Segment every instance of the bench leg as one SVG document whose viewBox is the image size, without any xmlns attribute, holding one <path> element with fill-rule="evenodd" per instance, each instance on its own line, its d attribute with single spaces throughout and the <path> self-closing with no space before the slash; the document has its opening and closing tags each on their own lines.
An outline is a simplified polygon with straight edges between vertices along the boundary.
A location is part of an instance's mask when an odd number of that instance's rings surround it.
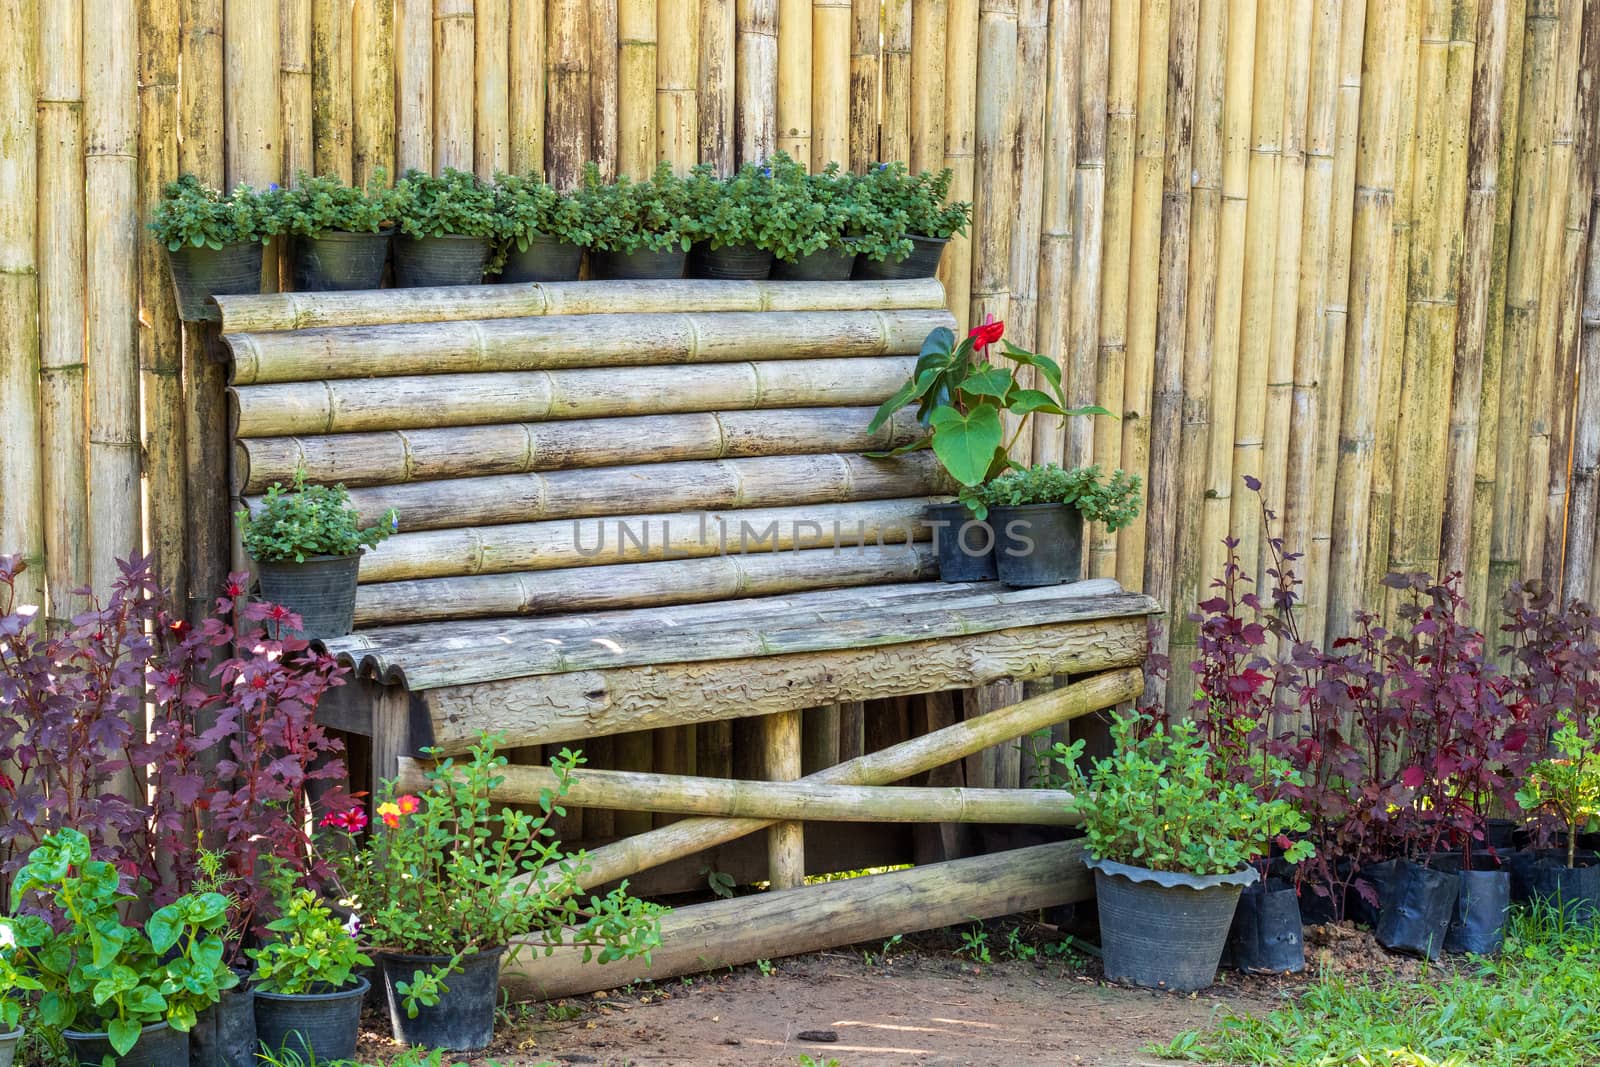
<svg viewBox="0 0 1600 1067">
<path fill-rule="evenodd" d="M 799 778 L 802 772 L 801 710 L 771 714 L 761 720 L 765 775 L 770 781 L 787 781 Z M 772 888 L 779 889 L 795 887 L 804 884 L 805 868 L 803 822 L 779 822 L 768 830 L 768 877 Z"/>
</svg>

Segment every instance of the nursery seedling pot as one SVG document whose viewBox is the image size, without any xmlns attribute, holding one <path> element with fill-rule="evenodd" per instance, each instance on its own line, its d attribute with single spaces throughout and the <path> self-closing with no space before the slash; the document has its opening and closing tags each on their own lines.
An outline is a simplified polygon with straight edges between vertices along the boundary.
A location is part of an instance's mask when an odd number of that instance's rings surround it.
<svg viewBox="0 0 1600 1067">
<path fill-rule="evenodd" d="M 501 275 L 502 281 L 514 283 L 572 281 L 579 277 L 583 254 L 583 247 L 543 234 L 530 234 L 528 247 L 524 250 L 509 248 Z"/>
<path fill-rule="evenodd" d="M 108 1055 L 118 1067 L 175 1067 L 189 1062 L 190 1050 L 189 1034 L 174 1030 L 165 1022 L 143 1027 L 136 1043 L 126 1055 L 119 1056 L 112 1046 L 107 1033 L 64 1030 L 61 1035 L 71 1056 L 83 1067 L 100 1067 Z"/>
<path fill-rule="evenodd" d="M 596 279 L 676 279 L 685 276 L 686 253 L 676 248 L 658 251 L 641 248 L 629 253 L 596 251 L 591 254 L 591 271 Z"/>
<path fill-rule="evenodd" d="M 435 237 L 415 238 L 403 235 L 397 236 L 394 242 L 395 282 L 402 287 L 464 286 L 481 284 L 489 249 L 489 238 L 448 234 Z"/>
<path fill-rule="evenodd" d="M 1086 864 L 1094 870 L 1105 976 L 1111 980 L 1176 991 L 1195 991 L 1213 983 L 1242 888 L 1257 879 L 1253 868 L 1223 875 L 1201 876 L 1155 871 L 1091 857 Z"/>
<path fill-rule="evenodd" d="M 395 1039 L 409 1045 L 466 1052 L 487 1047 L 492 1040 L 501 960 L 504 946 L 469 955 L 460 960 L 460 969 L 443 979 L 448 989 L 441 993 L 437 1006 L 419 1006 L 416 1018 L 407 1017 L 402 994 L 395 989 L 396 981 L 409 981 L 415 972 L 429 970 L 449 962 L 453 956 L 386 954 L 381 961 L 390 1022 Z"/>
<path fill-rule="evenodd" d="M 703 242 L 690 251 L 689 270 L 692 277 L 711 279 L 742 280 L 763 280 L 769 277 L 773 264 L 773 253 L 748 244 L 730 245 L 715 249 Z"/>
<path fill-rule="evenodd" d="M 996 579 L 995 540 L 993 527 L 987 521 L 975 519 L 963 504 L 955 502 L 929 505 L 926 515 L 933 531 L 941 582 L 956 583 L 989 581 Z"/>
<path fill-rule="evenodd" d="M 24 1029 L 20 1026 L 7 1033 L 0 1033 L 0 1067 L 12 1067 L 17 1048 L 24 1034 Z"/>
<path fill-rule="evenodd" d="M 208 299 L 214 295 L 253 294 L 260 292 L 264 246 L 259 242 L 241 242 L 217 248 L 186 246 L 177 250 L 167 250 L 167 261 L 175 292 L 179 318 L 184 321 L 220 321 L 220 312 Z"/>
<path fill-rule="evenodd" d="M 847 244 L 838 248 L 820 250 L 800 257 L 794 261 L 775 260 L 772 265 L 771 278 L 775 280 L 808 281 L 842 281 L 850 279 L 856 262 L 856 253 L 853 246 Z"/>
<path fill-rule="evenodd" d="M 302 616 L 302 628 L 298 633 L 308 640 L 321 640 L 343 636 L 352 632 L 360 554 L 348 556 L 310 556 L 303 562 L 258 562 L 261 596 L 268 602 L 281 605 Z"/>
<path fill-rule="evenodd" d="M 1360 924 L 1376 929 L 1383 909 L 1391 894 L 1400 860 L 1392 859 L 1363 865 L 1352 880 L 1346 898 L 1346 917 Z M 1370 900 L 1362 894 L 1359 884 L 1363 882 L 1370 886 L 1376 901 Z"/>
<path fill-rule="evenodd" d="M 1017 587 L 1050 586 L 1078 580 L 1081 576 L 1082 536 L 1082 517 L 1076 509 L 1060 503 L 1017 505 L 990 508 L 989 521 L 995 531 L 996 543 L 994 555 L 999 581 L 1005 585 Z"/>
<path fill-rule="evenodd" d="M 353 1058 L 357 1044 L 362 1003 L 370 984 L 365 978 L 357 978 L 352 984 L 333 992 L 292 995 L 257 991 L 254 997 L 257 1038 L 271 1052 L 288 1051 L 309 1062 L 313 1057 L 318 1064 Z"/>
<path fill-rule="evenodd" d="M 253 990 L 244 984 L 222 992 L 218 1003 L 200 1012 L 190 1035 L 189 1067 L 254 1067 L 258 1064 L 254 998 Z"/>
<path fill-rule="evenodd" d="M 1302 918 L 1298 894 L 1292 887 L 1259 881 L 1245 887 L 1241 893 L 1228 938 L 1228 947 L 1233 966 L 1242 971 L 1254 973 L 1301 973 L 1305 966 Z"/>
<path fill-rule="evenodd" d="M 1555 853 L 1541 852 L 1527 873 L 1530 901 L 1543 902 L 1560 909 L 1569 922 L 1590 923 L 1600 914 L 1600 865 L 1567 867 L 1565 851 Z M 1580 857 L 1576 862 L 1585 863 Z"/>
<path fill-rule="evenodd" d="M 1458 871 L 1459 887 L 1456 903 L 1444 944 L 1445 951 L 1489 955 L 1499 952 L 1504 942 L 1506 919 L 1510 906 L 1510 874 L 1502 869 L 1473 869 Z"/>
<path fill-rule="evenodd" d="M 853 278 L 868 280 L 897 280 L 927 278 L 936 275 L 948 239 L 908 235 L 914 249 L 903 259 L 887 258 L 875 261 L 864 256 L 858 259 L 854 267 Z"/>
<path fill-rule="evenodd" d="M 1376 929 L 1376 938 L 1381 945 L 1392 950 L 1433 960 L 1441 955 L 1450 923 L 1454 915 L 1460 884 L 1459 872 L 1435 869 L 1407 860 L 1398 863 L 1381 911 Z"/>
<path fill-rule="evenodd" d="M 368 290 L 380 288 L 389 253 L 392 229 L 375 233 L 356 233 L 341 231 L 328 231 L 315 237 L 294 239 L 293 284 L 298 292 Z"/>
</svg>

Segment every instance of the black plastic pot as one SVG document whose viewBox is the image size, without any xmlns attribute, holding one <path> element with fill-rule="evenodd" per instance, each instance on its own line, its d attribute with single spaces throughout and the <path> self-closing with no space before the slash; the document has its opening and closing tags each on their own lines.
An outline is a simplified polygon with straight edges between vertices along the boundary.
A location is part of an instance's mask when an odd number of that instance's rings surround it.
<svg viewBox="0 0 1600 1067">
<path fill-rule="evenodd" d="M 878 280 L 896 280 L 926 278 L 936 275 L 948 239 L 908 235 L 914 249 L 907 257 L 900 259 L 873 260 L 863 256 L 857 259 L 852 276 L 857 279 Z"/>
<path fill-rule="evenodd" d="M 257 991 L 255 995 L 255 1017 L 258 1040 L 271 1052 L 288 1051 L 308 1061 L 313 1057 L 318 1064 L 353 1058 L 358 1038 L 362 1001 L 370 985 L 366 979 L 358 978 L 353 984 L 333 992 L 296 995 L 279 994 Z"/>
<path fill-rule="evenodd" d="M 352 631 L 360 553 L 350 556 L 310 556 L 303 562 L 258 562 L 261 596 L 265 601 L 282 605 L 302 617 L 301 636 L 310 641 L 344 636 Z"/>
<path fill-rule="evenodd" d="M 773 253 L 748 244 L 732 245 L 714 249 L 705 241 L 691 249 L 688 262 L 690 276 L 698 278 L 734 280 L 762 280 L 768 278 L 773 266 Z"/>
<path fill-rule="evenodd" d="M 260 293 L 263 262 L 263 245 L 259 242 L 243 242 L 216 248 L 186 246 L 176 251 L 167 250 L 169 270 L 174 287 L 179 318 L 185 321 L 220 321 L 220 313 L 208 300 L 215 295 Z"/>
<path fill-rule="evenodd" d="M 136 1043 L 126 1055 L 119 1056 L 113 1048 L 106 1033 L 63 1030 L 61 1035 L 71 1056 L 83 1067 L 101 1067 L 108 1055 L 118 1067 L 173 1067 L 187 1063 L 189 1059 L 189 1035 L 172 1029 L 166 1022 L 143 1027 Z"/>
<path fill-rule="evenodd" d="M 641 248 L 629 253 L 598 251 L 591 253 L 591 273 L 595 279 L 676 279 L 685 276 L 686 253 L 676 248 L 658 251 Z"/>
<path fill-rule="evenodd" d="M 1082 541 L 1082 517 L 1076 509 L 1059 503 L 991 507 L 988 519 L 995 532 L 996 544 L 994 555 L 999 581 L 1005 585 L 1019 587 L 1050 586 L 1079 580 L 1081 576 Z"/>
<path fill-rule="evenodd" d="M 218 1003 L 200 1012 L 190 1035 L 189 1067 L 254 1067 L 258 1064 L 253 992 L 245 983 L 223 992 Z"/>
<path fill-rule="evenodd" d="M 539 233 L 530 234 L 528 248 L 519 251 L 514 245 L 508 249 L 501 277 L 504 282 L 518 283 L 531 282 L 551 282 L 576 280 L 579 276 L 583 255 L 582 247 Z"/>
<path fill-rule="evenodd" d="M 0 1033 L 0 1067 L 12 1067 L 18 1046 L 24 1034 L 24 1029 L 20 1026 L 8 1033 Z"/>
<path fill-rule="evenodd" d="M 1542 852 L 1527 871 L 1529 900 L 1559 908 L 1568 922 L 1591 923 L 1600 913 L 1600 866 L 1594 865 L 1567 867 L 1565 852 Z"/>
<path fill-rule="evenodd" d="M 436 237 L 414 238 L 401 234 L 394 239 L 395 284 L 402 287 L 460 286 L 481 284 L 489 250 L 489 238 L 450 234 Z"/>
<path fill-rule="evenodd" d="M 1503 862 L 1510 875 L 1510 889 L 1512 903 L 1524 904 L 1534 899 L 1534 870 L 1536 866 L 1566 867 L 1567 859 L 1565 849 L 1534 849 L 1530 848 L 1504 854 Z M 1575 852 L 1574 861 L 1576 867 L 1589 867 L 1600 866 L 1600 856 L 1591 851 L 1579 849 Z"/>
<path fill-rule="evenodd" d="M 391 1026 L 395 1039 L 408 1045 L 457 1051 L 470 1051 L 487 1047 L 492 1040 L 501 958 L 505 950 L 502 946 L 464 957 L 457 970 L 443 980 L 448 987 L 434 1007 L 419 1005 L 416 1018 L 407 1017 L 402 996 L 395 988 L 396 981 L 409 981 L 416 971 L 427 971 L 449 962 L 452 956 L 389 954 L 383 957 L 382 968 Z"/>
<path fill-rule="evenodd" d="M 990 581 L 996 579 L 995 540 L 994 531 L 988 522 L 975 519 L 962 503 L 952 502 L 929 505 L 926 514 L 927 522 L 931 525 L 942 582 L 953 583 Z"/>
<path fill-rule="evenodd" d="M 770 277 L 775 280 L 808 281 L 841 281 L 850 279 L 856 260 L 856 252 L 852 245 L 847 244 L 837 248 L 825 249 L 805 255 L 794 261 L 774 260 Z"/>
<path fill-rule="evenodd" d="M 1458 871 L 1459 887 L 1455 906 L 1444 944 L 1445 951 L 1489 955 L 1499 952 L 1504 942 L 1507 913 L 1510 907 L 1510 874 L 1502 869 L 1474 869 Z"/>
<path fill-rule="evenodd" d="M 1293 888 L 1279 883 L 1256 882 L 1245 887 L 1241 893 L 1228 938 L 1228 948 L 1233 967 L 1252 973 L 1300 973 L 1305 967 L 1303 927 L 1298 895 Z"/>
<path fill-rule="evenodd" d="M 392 229 L 376 233 L 356 233 L 341 231 L 329 231 L 315 237 L 295 238 L 292 271 L 295 291 L 337 291 L 380 289 L 389 252 Z"/>
<path fill-rule="evenodd" d="M 1132 984 L 1178 991 L 1195 991 L 1213 983 L 1242 888 L 1257 878 L 1253 868 L 1218 876 L 1197 876 L 1154 871 L 1090 857 L 1087 864 L 1094 869 L 1105 978 Z"/>
<path fill-rule="evenodd" d="M 1440 956 L 1453 915 L 1461 883 L 1457 872 L 1433 869 L 1404 859 L 1398 863 L 1376 927 L 1376 937 L 1379 943 L 1389 949 L 1434 960 Z"/>
</svg>

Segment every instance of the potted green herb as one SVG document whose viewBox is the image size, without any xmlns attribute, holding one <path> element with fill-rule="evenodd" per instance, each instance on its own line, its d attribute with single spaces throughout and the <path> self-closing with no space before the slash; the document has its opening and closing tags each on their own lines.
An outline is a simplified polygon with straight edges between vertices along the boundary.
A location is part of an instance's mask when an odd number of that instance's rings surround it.
<svg viewBox="0 0 1600 1067">
<path fill-rule="evenodd" d="M 166 185 L 148 228 L 165 247 L 180 318 L 185 321 L 217 321 L 220 315 L 208 299 L 214 295 L 259 293 L 262 278 L 263 244 L 276 233 L 276 215 L 270 203 L 248 186 L 241 185 L 228 195 L 207 186 L 191 174 Z"/>
<path fill-rule="evenodd" d="M 255 965 L 253 976 L 257 1038 L 270 1052 L 289 1052 L 309 1063 L 329 1063 L 354 1057 L 363 999 L 371 983 L 355 971 L 372 963 L 355 942 L 352 927 L 341 921 L 313 890 L 293 887 L 287 873 L 279 871 L 279 917 L 266 925 L 276 937 L 260 948 L 246 950 Z"/>
<path fill-rule="evenodd" d="M 31 911 L 8 919 L 16 967 L 33 977 L 42 992 L 37 1015 L 40 1025 L 59 1030 L 74 1058 L 83 1065 L 114 1062 L 124 1067 L 168 1067 L 189 1062 L 189 1036 L 197 1015 L 240 979 L 224 964 L 221 932 L 227 923 L 227 898 L 215 893 L 188 894 L 153 912 L 141 929 L 125 925 L 120 911 L 135 899 L 121 889 L 121 876 L 113 864 L 92 859 L 88 837 L 69 827 L 51 835 L 31 853 L 12 886 L 14 912 L 27 902 L 61 917 L 55 925 Z"/>
<path fill-rule="evenodd" d="M 1580 865 L 1577 844 L 1578 834 L 1600 815 L 1600 761 L 1589 740 L 1582 736 L 1570 712 L 1562 712 L 1551 742 L 1560 756 L 1538 762 L 1530 768 L 1522 788 L 1516 792 L 1517 803 L 1529 814 L 1553 816 L 1566 828 L 1564 862 L 1542 858 L 1536 859 L 1526 874 L 1534 897 L 1554 902 L 1569 919 L 1587 922 L 1600 912 L 1600 868 L 1591 864 Z"/>
<path fill-rule="evenodd" d="M 748 163 L 726 181 L 719 179 L 708 164 L 695 167 L 686 183 L 689 214 L 694 220 L 698 241 L 691 249 L 689 263 L 691 276 L 711 279 L 759 280 L 769 277 L 774 256 L 768 232 L 776 223 L 781 206 L 770 168 Z"/>
<path fill-rule="evenodd" d="M 17 967 L 16 938 L 11 926 L 13 920 L 0 918 L 0 1067 L 12 1067 L 18 1047 L 25 1033 L 21 1021 L 23 1005 L 20 995 L 42 990 L 42 985 L 38 980 Z"/>
<path fill-rule="evenodd" d="M 336 177 L 299 175 L 294 186 L 280 193 L 278 209 L 281 230 L 294 236 L 293 281 L 296 291 L 366 290 L 379 288 L 387 262 L 392 232 L 393 205 L 385 171 L 377 169 L 365 190 L 347 185 Z"/>
<path fill-rule="evenodd" d="M 953 175 L 948 168 L 936 175 L 926 172 L 911 176 L 902 162 L 880 163 L 860 179 L 858 196 L 862 207 L 864 231 L 855 268 L 855 277 L 863 279 L 896 279 L 934 277 L 947 242 L 953 234 L 965 234 L 971 218 L 971 203 L 946 201 Z"/>
<path fill-rule="evenodd" d="M 531 937 L 549 953 L 557 944 L 581 945 L 603 962 L 648 954 L 659 942 L 658 908 L 625 895 L 626 884 L 581 906 L 581 879 L 589 864 L 582 854 L 566 854 L 547 826 L 582 759 L 566 750 L 550 762 L 558 782 L 533 815 L 493 801 L 507 759 L 496 755 L 488 739 L 461 765 L 445 760 L 428 773 L 428 786 L 419 794 L 396 795 L 392 782 L 382 791 L 370 837 L 361 847 L 332 849 L 343 890 L 356 907 L 365 939 L 379 950 L 394 1037 L 408 1044 L 459 1051 L 483 1048 L 492 1040 L 501 959 L 512 939 Z M 554 872 L 536 879 L 518 876 L 530 871 Z M 326 822 L 350 830 L 335 817 Z"/>
<path fill-rule="evenodd" d="M 687 184 L 675 176 L 669 163 L 662 161 L 647 181 L 633 182 L 624 177 L 611 184 L 603 182 L 594 163 L 585 166 L 583 183 L 577 194 L 586 225 L 592 235 L 591 271 L 594 277 L 606 279 L 666 279 L 683 277 L 687 252 L 694 242 L 695 230 L 689 211 Z"/>
<path fill-rule="evenodd" d="M 981 488 L 1013 465 L 1009 450 L 1027 429 L 1035 412 L 1063 415 L 1111 414 L 1099 405 L 1065 408 L 1059 364 L 1048 357 L 1029 352 L 1002 340 L 1004 323 L 992 320 L 974 328 L 957 344 L 950 328 L 938 327 L 926 337 L 909 381 L 879 407 L 867 429 L 874 433 L 911 402 L 917 404 L 916 417 L 930 432 L 879 457 L 930 447 L 959 490 L 958 501 L 931 505 L 927 511 L 943 582 L 987 581 L 996 577 L 995 532 L 987 521 L 988 507 Z M 1003 344 L 1005 357 L 1015 363 L 1034 367 L 1043 388 L 1024 388 L 1010 369 L 990 363 L 986 353 Z M 1008 441 L 1003 417 L 1008 415 L 1015 421 Z"/>
<path fill-rule="evenodd" d="M 854 199 L 855 178 L 834 163 L 811 175 L 782 152 L 768 163 L 779 192 L 769 230 L 775 259 L 771 275 L 775 280 L 840 281 L 849 279 L 857 258 L 857 242 L 851 235 L 862 215 Z"/>
<path fill-rule="evenodd" d="M 498 226 L 495 265 L 504 282 L 547 282 L 577 280 L 588 236 L 581 207 L 574 197 L 563 194 L 538 177 L 498 174 L 495 181 L 495 198 Z"/>
<path fill-rule="evenodd" d="M 395 281 L 402 287 L 480 285 L 490 253 L 490 241 L 497 229 L 495 192 L 473 174 L 448 168 L 439 177 L 409 169 L 394 188 L 394 212 L 400 232 L 394 243 Z"/>
<path fill-rule="evenodd" d="M 1139 513 L 1140 479 L 1117 469 L 1107 480 L 1096 465 L 1065 470 L 1053 463 L 1005 470 L 980 488 L 997 541 L 995 555 L 999 580 L 1008 586 L 1031 587 L 1077 581 L 1081 576 L 1082 535 L 1084 521 L 1099 521 L 1113 532 L 1129 524 Z"/>
<path fill-rule="evenodd" d="M 398 515 L 391 509 L 378 524 L 363 528 L 343 484 L 330 487 L 306 484 L 303 471 L 297 471 L 292 488 L 274 482 L 255 507 L 238 513 L 245 550 L 258 565 L 262 597 L 302 617 L 301 634 L 308 640 L 343 636 L 352 630 L 360 558 L 363 546 L 374 547 L 398 529 Z"/>
<path fill-rule="evenodd" d="M 1309 841 L 1290 841 L 1287 835 L 1306 831 L 1308 823 L 1281 791 L 1300 785 L 1298 774 L 1281 758 L 1263 755 L 1258 786 L 1231 780 L 1221 758 L 1199 740 L 1197 724 L 1189 720 L 1170 726 L 1117 715 L 1112 730 L 1114 754 L 1095 761 L 1086 776 L 1076 762 L 1082 745 L 1057 745 L 1056 754 L 1084 810 L 1088 865 L 1094 870 L 1106 978 L 1183 992 L 1199 989 L 1213 982 L 1241 890 L 1258 878 L 1251 861 L 1266 855 L 1274 843 L 1284 845 L 1284 859 L 1293 864 L 1309 858 L 1314 850 Z"/>
</svg>

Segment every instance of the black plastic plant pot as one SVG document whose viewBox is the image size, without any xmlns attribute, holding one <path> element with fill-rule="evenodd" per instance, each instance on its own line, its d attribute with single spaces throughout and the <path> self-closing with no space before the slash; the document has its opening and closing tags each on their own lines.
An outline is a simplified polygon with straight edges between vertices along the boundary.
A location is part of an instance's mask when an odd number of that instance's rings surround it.
<svg viewBox="0 0 1600 1067">
<path fill-rule="evenodd" d="M 998 578 L 1002 584 L 1015 587 L 1051 586 L 1079 580 L 1081 576 L 1082 541 L 1082 518 L 1077 509 L 1058 503 L 992 507 L 987 518 L 995 532 L 996 544 L 994 555 Z"/>
<path fill-rule="evenodd" d="M 953 583 L 992 581 L 996 579 L 995 538 L 993 527 L 986 521 L 975 519 L 965 506 L 958 502 L 928 505 L 926 520 L 931 527 L 942 582 Z"/>
<path fill-rule="evenodd" d="M 362 1002 L 370 984 L 365 978 L 358 978 L 345 988 L 331 992 L 291 995 L 257 991 L 255 995 L 255 1018 L 258 1041 L 271 1053 L 290 1052 L 305 1062 L 327 1063 L 353 1058 L 357 1046 Z"/>
<path fill-rule="evenodd" d="M 350 556 L 310 556 L 302 563 L 292 562 L 258 562 L 261 597 L 268 602 L 282 605 L 302 617 L 302 628 L 298 633 L 307 640 L 321 640 L 345 636 L 353 630 L 355 604 L 360 553 Z"/>
<path fill-rule="evenodd" d="M 770 277 L 774 258 L 771 252 L 748 244 L 730 245 L 715 249 L 703 242 L 690 251 L 689 270 L 692 277 L 710 279 L 733 280 L 762 280 Z"/>
<path fill-rule="evenodd" d="M 190 1035 L 172 1029 L 166 1022 L 143 1027 L 136 1042 L 127 1054 L 119 1056 L 111 1045 L 108 1033 L 63 1030 L 61 1034 L 70 1055 L 83 1067 L 101 1067 L 107 1057 L 119 1067 L 173 1067 L 188 1063 L 190 1054 Z"/>
<path fill-rule="evenodd" d="M 254 1067 L 258 1064 L 254 1007 L 254 993 L 246 984 L 242 984 L 222 992 L 218 1003 L 200 1012 L 190 1034 L 190 1067 Z"/>
<path fill-rule="evenodd" d="M 315 237 L 296 238 L 294 242 L 292 276 L 295 290 L 304 292 L 366 290 L 380 288 L 389 253 L 392 229 L 375 233 L 356 233 L 341 231 L 328 231 Z"/>
<path fill-rule="evenodd" d="M 1455 909 L 1461 883 L 1458 872 L 1435 869 L 1404 859 L 1397 866 L 1376 927 L 1376 938 L 1381 945 L 1394 951 L 1434 960 L 1441 954 Z"/>
<path fill-rule="evenodd" d="M 526 249 L 518 250 L 514 245 L 508 249 L 501 275 L 502 281 L 512 283 L 573 281 L 578 279 L 583 257 L 583 247 L 540 233 L 532 233 Z"/>
<path fill-rule="evenodd" d="M 1094 869 L 1105 978 L 1146 987 L 1188 992 L 1204 988 L 1214 981 L 1242 888 L 1256 880 L 1257 873 L 1251 868 L 1224 875 L 1201 876 L 1155 871 L 1091 857 L 1086 864 Z"/>
<path fill-rule="evenodd" d="M 448 234 L 440 236 L 420 238 L 398 235 L 394 241 L 395 283 L 402 287 L 430 287 L 476 285 L 481 284 L 489 250 L 489 238 Z"/>
<path fill-rule="evenodd" d="M 1277 883 L 1257 882 L 1245 887 L 1240 896 L 1228 938 L 1228 947 L 1233 966 L 1242 971 L 1253 973 L 1301 973 L 1305 966 L 1303 928 L 1299 897 L 1294 888 Z"/>
<path fill-rule="evenodd" d="M 842 281 L 850 279 L 856 262 L 856 253 L 853 246 L 847 244 L 837 248 L 824 249 L 802 256 L 793 261 L 774 260 L 770 277 L 775 280 L 802 281 Z"/>
<path fill-rule="evenodd" d="M 263 245 L 259 242 L 243 242 L 216 248 L 186 246 L 166 254 L 176 297 L 179 318 L 184 321 L 220 321 L 220 312 L 208 299 L 215 295 L 251 294 L 260 293 L 263 262 Z"/>
<path fill-rule="evenodd" d="M 0 1033 L 0 1067 L 12 1067 L 18 1046 L 24 1034 L 24 1029 L 20 1026 L 10 1032 Z"/>
<path fill-rule="evenodd" d="M 1510 907 L 1510 873 L 1486 863 L 1490 869 L 1477 869 L 1482 861 L 1475 857 L 1474 870 L 1458 870 L 1459 887 L 1455 906 L 1444 944 L 1447 952 L 1491 955 L 1499 952 L 1504 942 L 1507 914 Z"/>
<path fill-rule="evenodd" d="M 913 249 L 909 255 L 901 259 L 886 258 L 882 260 L 873 260 L 865 256 L 858 258 L 853 271 L 853 278 L 867 280 L 898 280 L 928 278 L 936 275 L 948 239 L 909 235 L 909 239 L 913 244 Z"/>
<path fill-rule="evenodd" d="M 395 987 L 396 981 L 409 981 L 417 971 L 427 972 L 449 962 L 453 956 L 387 954 L 381 961 L 391 1027 L 396 1040 L 412 1046 L 469 1052 L 487 1047 L 492 1041 L 501 959 L 505 949 L 501 947 L 482 951 L 462 958 L 459 969 L 444 978 L 447 987 L 434 1007 L 419 1005 L 415 1019 L 407 1016 L 403 996 Z"/>
<path fill-rule="evenodd" d="M 676 279 L 684 276 L 687 255 L 680 249 L 674 248 L 659 251 L 641 248 L 630 253 L 597 251 L 591 253 L 591 272 L 596 279 L 628 280 L 647 280 Z"/>
<path fill-rule="evenodd" d="M 1527 873 L 1530 902 L 1543 904 L 1559 909 L 1566 921 L 1577 923 L 1591 923 L 1600 913 L 1600 866 L 1590 865 L 1567 867 L 1565 851 L 1554 854 L 1542 851 Z"/>
</svg>

